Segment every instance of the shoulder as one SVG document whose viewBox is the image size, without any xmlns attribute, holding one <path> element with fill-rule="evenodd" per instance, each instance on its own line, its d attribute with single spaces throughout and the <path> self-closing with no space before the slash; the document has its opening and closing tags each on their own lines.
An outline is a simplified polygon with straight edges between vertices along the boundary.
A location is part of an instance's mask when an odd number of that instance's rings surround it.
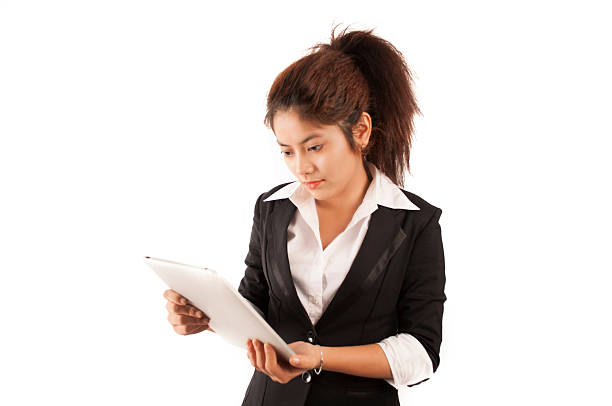
<svg viewBox="0 0 612 406">
<path fill-rule="evenodd" d="M 400 188 L 400 189 L 408 199 L 418 207 L 419 207 L 420 211 L 424 211 L 426 213 L 432 213 L 438 210 L 442 211 L 440 208 L 425 200 L 425 199 L 418 195 Z"/>
<path fill-rule="evenodd" d="M 277 191 L 293 182 L 286 182 L 275 186 L 261 194 L 260 195 L 258 200 L 261 201 L 265 200 L 273 194 L 277 192 Z"/>
<path fill-rule="evenodd" d="M 265 200 L 284 187 L 294 182 L 286 182 L 275 186 L 268 190 L 263 192 L 258 196 L 256 204 L 257 206 L 261 206 L 263 204 L 273 204 L 274 200 L 269 201 L 265 202 Z"/>
<path fill-rule="evenodd" d="M 410 212 L 414 214 L 414 218 L 418 218 L 418 223 L 424 225 L 432 222 L 437 223 L 442 213 L 442 209 L 425 200 L 425 199 L 418 195 L 400 188 L 400 189 L 408 199 L 418 207 L 419 207 L 419 210 Z"/>
<path fill-rule="evenodd" d="M 265 199 L 266 199 L 278 191 L 292 182 L 286 182 L 275 186 L 266 191 L 260 193 L 256 201 L 255 206 L 255 213 L 259 212 L 261 214 L 263 208 L 267 206 L 268 210 L 278 202 L 285 199 L 277 200 L 271 200 L 266 202 Z"/>
</svg>

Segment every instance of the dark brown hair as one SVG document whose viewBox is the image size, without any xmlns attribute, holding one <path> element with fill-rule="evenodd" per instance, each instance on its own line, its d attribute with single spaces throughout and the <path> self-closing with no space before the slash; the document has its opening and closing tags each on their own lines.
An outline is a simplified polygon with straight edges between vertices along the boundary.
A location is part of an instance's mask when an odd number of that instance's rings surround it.
<svg viewBox="0 0 612 406">
<path fill-rule="evenodd" d="M 401 53 L 389 42 L 373 34 L 373 29 L 348 31 L 348 27 L 335 36 L 335 26 L 332 30 L 330 43 L 318 43 L 309 49 L 309 53 L 289 66 L 275 78 L 267 97 L 267 112 L 263 123 L 273 130 L 273 119 L 276 112 L 294 110 L 301 119 L 312 123 L 325 125 L 336 124 L 343 132 L 352 150 L 356 151 L 360 148 L 353 140 L 353 128 L 365 110 L 372 118 L 372 130 L 364 158 L 373 163 L 396 184 L 402 188 L 405 168 L 410 173 L 409 159 L 414 129 L 413 116 L 420 113 L 412 88 L 412 75 Z"/>
</svg>

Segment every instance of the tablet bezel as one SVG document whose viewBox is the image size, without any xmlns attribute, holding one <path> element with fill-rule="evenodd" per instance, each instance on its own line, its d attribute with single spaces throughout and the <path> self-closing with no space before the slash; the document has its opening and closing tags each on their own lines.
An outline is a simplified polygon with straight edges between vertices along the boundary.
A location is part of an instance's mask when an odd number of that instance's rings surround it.
<svg viewBox="0 0 612 406">
<path fill-rule="evenodd" d="M 183 278 L 187 278 L 192 282 L 197 281 L 193 275 L 199 272 L 208 272 L 208 278 L 213 277 L 219 285 L 219 288 L 225 289 L 238 299 L 241 304 L 252 316 L 256 321 L 256 325 L 259 331 L 247 332 L 241 331 L 239 326 L 235 326 L 234 335 L 242 335 L 244 339 L 242 343 L 238 344 L 229 339 L 224 332 L 219 332 L 215 327 L 215 323 L 211 314 L 209 326 L 214 329 L 217 334 L 233 345 L 237 345 L 243 349 L 247 349 L 246 342 L 247 338 L 256 338 L 263 342 L 269 342 L 276 350 L 278 356 L 288 362 L 289 357 L 296 354 L 291 348 L 266 321 L 253 306 L 255 306 L 241 295 L 226 279 L 213 269 L 149 256 L 145 256 L 144 261 L 164 282 L 167 286 L 188 299 L 192 303 L 205 303 L 207 298 L 197 297 L 190 297 L 183 292 L 176 286 L 172 286 L 169 280 L 178 275 L 184 275 Z M 205 283 L 201 278 L 198 283 Z"/>
</svg>

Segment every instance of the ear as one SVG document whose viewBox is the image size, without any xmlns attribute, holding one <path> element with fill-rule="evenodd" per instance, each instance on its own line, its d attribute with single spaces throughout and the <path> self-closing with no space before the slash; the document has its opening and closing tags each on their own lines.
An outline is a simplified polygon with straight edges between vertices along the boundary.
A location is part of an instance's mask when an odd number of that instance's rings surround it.
<svg viewBox="0 0 612 406">
<path fill-rule="evenodd" d="M 353 135 L 355 142 L 359 145 L 368 145 L 371 133 L 372 125 L 372 121 L 371 117 L 368 113 L 364 111 L 357 122 L 353 127 Z"/>
</svg>

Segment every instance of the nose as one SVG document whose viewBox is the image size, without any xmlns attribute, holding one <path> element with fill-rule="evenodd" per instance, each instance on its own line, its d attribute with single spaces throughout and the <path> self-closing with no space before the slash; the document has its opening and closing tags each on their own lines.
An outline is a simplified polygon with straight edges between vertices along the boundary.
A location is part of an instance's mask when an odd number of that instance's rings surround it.
<svg viewBox="0 0 612 406">
<path fill-rule="evenodd" d="M 295 166 L 295 171 L 297 175 L 306 175 L 311 173 L 312 171 L 312 165 L 305 154 L 300 153 L 296 153 Z"/>
</svg>

